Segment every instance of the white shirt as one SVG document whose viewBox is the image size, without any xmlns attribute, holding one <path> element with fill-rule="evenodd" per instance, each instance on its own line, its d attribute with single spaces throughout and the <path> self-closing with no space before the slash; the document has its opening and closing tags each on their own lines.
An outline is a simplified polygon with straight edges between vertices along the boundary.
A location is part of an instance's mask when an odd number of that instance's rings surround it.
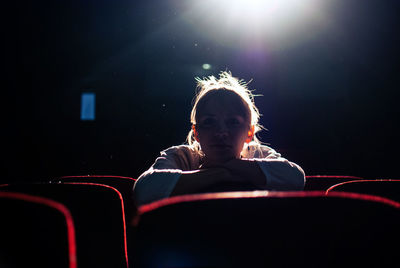
<svg viewBox="0 0 400 268">
<path fill-rule="evenodd" d="M 169 197 L 180 177 L 183 171 L 198 170 L 201 163 L 201 156 L 194 148 L 188 145 L 180 145 L 171 147 L 161 152 L 153 165 L 139 177 L 134 186 L 134 195 L 137 205 L 141 205 L 147 203 L 157 200 Z M 243 159 L 250 159 L 257 162 L 265 176 L 267 182 L 264 190 L 276 190 L 281 191 L 286 190 L 303 190 L 305 182 L 305 175 L 303 170 L 296 164 L 282 158 L 280 154 L 270 147 L 252 142 L 242 150 L 242 155 Z"/>
</svg>

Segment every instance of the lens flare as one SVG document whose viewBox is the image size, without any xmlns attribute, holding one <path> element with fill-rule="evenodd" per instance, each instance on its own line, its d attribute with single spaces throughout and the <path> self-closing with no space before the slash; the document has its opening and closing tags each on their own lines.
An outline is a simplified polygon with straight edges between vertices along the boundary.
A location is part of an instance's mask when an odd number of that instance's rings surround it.
<svg viewBox="0 0 400 268">
<path fill-rule="evenodd" d="M 204 70 L 208 70 L 211 69 L 211 65 L 206 63 L 202 65 L 202 67 Z"/>
<path fill-rule="evenodd" d="M 194 29 L 215 42 L 223 45 L 243 47 L 254 46 L 258 46 L 265 47 L 265 44 L 280 49 L 284 46 L 290 44 L 309 38 L 318 33 L 319 30 L 323 30 L 327 12 L 326 1 L 318 0 L 193 0 L 186 3 L 180 7 L 186 9 L 184 19 Z"/>
</svg>

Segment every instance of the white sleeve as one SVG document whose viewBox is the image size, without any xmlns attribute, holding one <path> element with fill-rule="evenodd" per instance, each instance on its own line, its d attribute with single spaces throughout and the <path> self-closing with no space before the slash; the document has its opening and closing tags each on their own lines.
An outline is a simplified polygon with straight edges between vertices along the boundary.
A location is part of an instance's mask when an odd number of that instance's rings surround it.
<svg viewBox="0 0 400 268">
<path fill-rule="evenodd" d="M 169 197 L 171 193 L 179 179 L 182 171 L 178 169 L 154 169 L 152 167 L 140 176 L 136 182 L 134 186 L 133 193 L 136 204 L 139 206 L 146 203 Z"/>
<path fill-rule="evenodd" d="M 182 170 L 193 168 L 195 160 L 187 146 L 175 146 L 161 152 L 160 155 L 150 169 L 145 172 L 139 177 L 134 186 L 133 195 L 137 205 L 141 205 L 147 203 L 157 200 L 169 197 L 180 177 L 182 173 Z"/>
<path fill-rule="evenodd" d="M 298 165 L 287 160 L 281 157 L 274 159 L 255 159 L 258 164 L 265 175 L 267 183 L 265 188 L 268 190 L 275 190 L 279 191 L 286 190 L 286 191 L 291 190 L 295 191 L 304 189 L 305 181 L 305 175 L 303 170 Z"/>
</svg>

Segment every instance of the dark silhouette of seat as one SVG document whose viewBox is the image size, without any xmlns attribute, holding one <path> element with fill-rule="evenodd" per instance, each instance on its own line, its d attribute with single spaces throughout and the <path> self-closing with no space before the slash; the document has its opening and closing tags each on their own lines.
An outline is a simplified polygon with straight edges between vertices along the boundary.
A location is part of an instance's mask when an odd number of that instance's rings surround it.
<svg viewBox="0 0 400 268">
<path fill-rule="evenodd" d="M 75 229 L 74 221 L 68 208 L 62 204 L 53 200 L 39 196 L 10 192 L 0 192 L 0 211 L 1 215 L 0 226 L 1 230 L 0 245 L 0 267 L 8 268 L 15 267 L 56 267 L 75 268 L 77 264 L 76 259 Z"/>
<path fill-rule="evenodd" d="M 79 183 L 49 184 L 51 183 L 34 183 L 32 184 L 19 184 L 4 186 L 0 188 L 1 191 L 12 191 L 38 195 L 53 199 L 63 203 L 70 209 L 71 213 L 75 220 L 76 226 L 77 259 L 79 263 L 79 267 L 128 267 L 126 237 L 123 201 L 121 195 L 115 188 L 108 186 L 99 184 Z"/>
<path fill-rule="evenodd" d="M 370 194 L 384 197 L 395 200 L 400 202 L 400 180 L 381 179 L 383 180 L 357 180 L 349 181 L 337 184 L 331 187 L 327 191 L 327 193 L 340 191 L 343 192 L 350 192 Z"/>
<path fill-rule="evenodd" d="M 123 198 L 124 202 L 124 206 L 125 216 L 127 223 L 134 217 L 136 211 L 136 207 L 133 200 L 132 196 L 132 192 L 134 184 L 136 180 L 132 178 L 128 177 L 115 176 L 93 175 L 86 176 L 65 176 L 52 180 L 52 182 L 66 183 L 71 182 L 94 183 L 102 184 L 110 186 L 117 189 L 121 194 Z"/>
<path fill-rule="evenodd" d="M 373 196 L 356 194 L 336 193 L 325 197 L 325 192 L 260 192 L 254 191 L 178 196 L 148 204 L 140 207 L 134 223 L 136 230 L 134 247 L 130 249 L 130 259 L 135 267 L 345 267 L 351 266 L 364 267 L 391 267 L 398 261 L 396 244 L 399 240 L 400 212 L 400 203 L 383 199 L 376 200 Z"/>
<path fill-rule="evenodd" d="M 352 176 L 329 175 L 308 175 L 310 176 L 306 176 L 306 183 L 304 189 L 304 190 L 309 191 L 324 191 L 326 190 L 333 185 L 347 181 L 354 180 L 360 180 L 364 178 Z"/>
</svg>

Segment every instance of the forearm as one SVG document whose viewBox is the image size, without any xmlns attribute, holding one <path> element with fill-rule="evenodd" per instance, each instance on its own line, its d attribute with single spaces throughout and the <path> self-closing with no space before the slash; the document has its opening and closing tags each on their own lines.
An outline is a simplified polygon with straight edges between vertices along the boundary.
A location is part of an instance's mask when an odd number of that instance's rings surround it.
<svg viewBox="0 0 400 268">
<path fill-rule="evenodd" d="M 138 179 L 135 183 L 133 191 L 133 197 L 137 205 L 141 205 L 165 198 L 169 197 L 174 188 L 178 181 L 183 171 L 176 169 L 155 169 L 151 168 L 143 173 Z"/>
<path fill-rule="evenodd" d="M 226 168 L 233 174 L 237 177 L 240 178 L 241 182 L 251 184 L 259 188 L 263 188 L 266 186 L 267 182 L 265 175 L 257 162 L 252 160 L 246 159 L 234 159 L 221 166 Z"/>
<path fill-rule="evenodd" d="M 216 163 L 218 164 L 208 163 L 202 167 L 208 168 L 212 167 L 213 168 L 223 168 L 228 170 L 235 178 L 236 182 L 243 184 L 252 185 L 258 189 L 264 189 L 267 183 L 266 177 L 262 170 L 257 162 L 252 159 L 233 159 L 229 161 L 224 163 Z"/>
<path fill-rule="evenodd" d="M 219 167 L 226 168 L 229 172 L 235 176 L 236 180 L 244 184 L 249 184 L 254 185 L 256 189 L 277 190 L 300 190 L 304 189 L 305 177 L 304 171 L 297 165 L 283 158 L 279 158 L 275 159 L 234 159 L 223 164 L 211 165 L 207 165 L 210 167 Z"/>
<path fill-rule="evenodd" d="M 267 184 L 266 189 L 269 190 L 277 190 L 281 191 L 294 190 L 303 190 L 305 182 L 305 176 L 304 172 L 300 166 L 283 158 L 277 159 L 270 159 L 260 160 L 256 162 L 260 167 L 266 177 Z"/>
<path fill-rule="evenodd" d="M 225 182 L 229 182 L 230 180 L 234 180 L 234 176 L 226 169 L 222 168 L 210 168 L 208 169 L 203 169 L 192 171 L 182 172 L 182 173 L 172 192 L 170 196 L 186 194 L 196 193 L 204 191 L 209 188 L 215 185 Z"/>
</svg>

